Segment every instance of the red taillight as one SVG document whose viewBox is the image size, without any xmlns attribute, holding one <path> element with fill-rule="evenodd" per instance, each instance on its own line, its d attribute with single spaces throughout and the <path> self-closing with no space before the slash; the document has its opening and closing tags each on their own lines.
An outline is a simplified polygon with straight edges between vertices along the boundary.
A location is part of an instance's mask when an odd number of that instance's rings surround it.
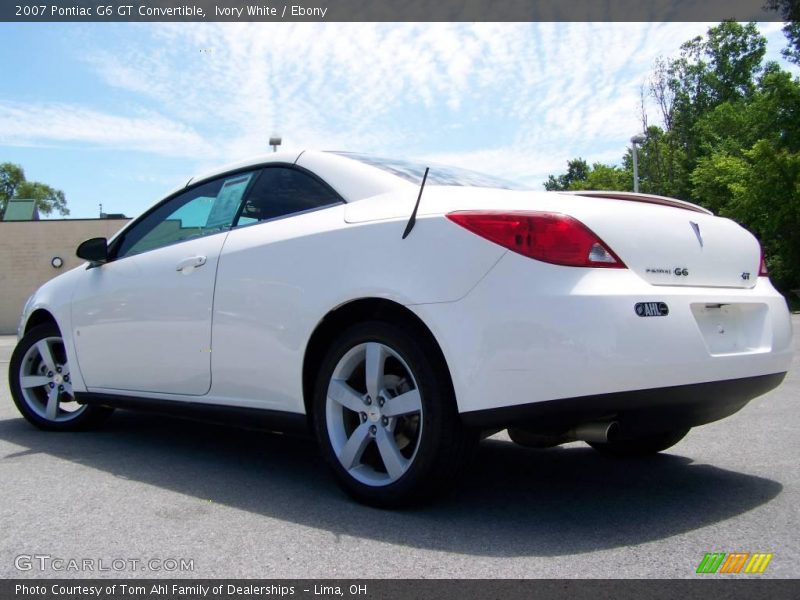
<svg viewBox="0 0 800 600">
<path fill-rule="evenodd" d="M 768 271 L 767 267 L 764 252 L 761 248 L 761 256 L 759 270 L 759 277 L 768 277 Z"/>
<path fill-rule="evenodd" d="M 624 264 L 602 240 L 581 222 L 569 216 L 557 213 L 537 212 L 460 211 L 447 214 L 448 219 L 476 234 L 522 255 L 542 261 L 559 265 L 585 267 L 626 268 Z"/>
</svg>

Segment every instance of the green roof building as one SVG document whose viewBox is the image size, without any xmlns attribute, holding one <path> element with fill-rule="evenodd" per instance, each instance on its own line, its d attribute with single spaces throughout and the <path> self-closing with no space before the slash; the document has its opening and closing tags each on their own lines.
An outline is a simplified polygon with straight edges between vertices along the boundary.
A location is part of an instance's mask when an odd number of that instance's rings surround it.
<svg viewBox="0 0 800 600">
<path fill-rule="evenodd" d="M 3 218 L 4 221 L 39 221 L 39 216 L 38 211 L 35 204 L 35 200 L 29 199 L 10 199 L 7 203 Z"/>
</svg>

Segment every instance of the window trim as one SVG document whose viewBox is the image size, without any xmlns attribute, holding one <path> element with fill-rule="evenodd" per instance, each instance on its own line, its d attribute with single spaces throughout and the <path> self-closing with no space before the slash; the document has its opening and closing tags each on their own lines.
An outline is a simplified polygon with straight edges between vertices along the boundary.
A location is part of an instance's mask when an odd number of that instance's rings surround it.
<svg viewBox="0 0 800 600">
<path fill-rule="evenodd" d="M 128 256 L 118 256 L 118 252 L 128 234 L 151 214 L 157 211 L 173 200 L 179 197 L 207 184 L 224 180 L 236 175 L 251 172 L 257 175 L 257 168 L 251 167 L 234 170 L 230 172 L 189 184 L 167 196 L 140 215 L 114 239 L 109 248 L 109 262 L 113 262 L 134 256 L 141 255 L 190 240 L 180 240 Z M 249 191 L 255 177 L 252 177 L 242 196 L 243 199 Z M 231 231 L 230 228 L 213 233 L 203 237 L 209 237 Z"/>
<path fill-rule="evenodd" d="M 347 203 L 343 201 L 335 201 L 328 204 L 310 208 L 303 210 L 262 220 L 233 227 L 228 231 L 231 233 L 240 230 L 260 225 L 271 223 L 282 220 L 299 216 L 345 204 Z"/>
<path fill-rule="evenodd" d="M 191 181 L 186 185 L 163 198 L 129 223 L 109 244 L 108 263 L 131 257 L 125 256 L 121 257 L 117 256 L 119 249 L 127 235 L 152 213 L 156 211 L 175 198 L 191 191 L 196 188 L 218 180 L 223 180 L 241 174 L 251 172 L 255 174 L 244 191 L 239 207 L 229 228 L 204 237 L 209 237 L 223 233 L 227 234 L 235 228 L 244 206 L 245 200 L 252 187 L 266 168 L 287 168 L 296 170 L 308 175 L 330 190 L 333 195 L 339 200 L 323 207 L 319 207 L 309 210 L 316 210 L 342 203 L 346 204 L 346 200 L 321 178 L 311 171 L 293 163 L 279 162 L 270 162 L 250 165 L 231 170 L 215 176 L 196 181 Z M 289 217 L 310 211 L 301 211 L 301 213 L 293 213 L 252 224 L 259 224 Z M 185 242 L 190 240 L 182 240 L 158 248 L 154 248 L 132 256 L 140 256 L 161 248 Z"/>
</svg>

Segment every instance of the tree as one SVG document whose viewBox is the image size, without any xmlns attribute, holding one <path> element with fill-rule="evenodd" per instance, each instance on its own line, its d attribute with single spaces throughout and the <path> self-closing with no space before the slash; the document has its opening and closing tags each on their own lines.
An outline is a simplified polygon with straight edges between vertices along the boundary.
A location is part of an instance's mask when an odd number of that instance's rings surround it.
<svg viewBox="0 0 800 600">
<path fill-rule="evenodd" d="M 640 189 L 643 193 L 648 193 L 687 199 L 689 195 L 686 168 L 686 152 L 683 146 L 678 143 L 675 136 L 657 126 L 651 126 L 646 131 L 646 140 L 640 147 L 638 154 Z M 629 150 L 623 158 L 624 164 L 627 168 L 632 170 L 632 158 Z"/>
<path fill-rule="evenodd" d="M 1 163 L 0 168 L 0 217 L 4 213 L 8 201 L 12 199 L 33 199 L 40 214 L 49 215 L 55 211 L 62 215 L 68 215 L 70 211 L 67 207 L 64 192 L 42 183 L 26 180 L 24 172 L 21 166 L 11 163 Z"/>
<path fill-rule="evenodd" d="M 782 54 L 790 61 L 800 65 L 800 2 L 797 0 L 767 0 L 765 7 L 770 10 L 780 12 L 783 20 L 786 24 L 783 29 L 783 31 L 789 42 L 789 46 L 782 50 Z"/>
<path fill-rule="evenodd" d="M 561 175 L 556 178 L 550 175 L 544 185 L 546 190 L 551 191 L 561 191 L 571 189 L 574 182 L 585 181 L 589 171 L 589 166 L 586 161 L 579 157 L 568 161 L 568 168 L 566 173 Z"/>
<path fill-rule="evenodd" d="M 555 177 L 550 175 L 544 185 L 548 191 L 591 190 L 610 190 L 615 191 L 632 189 L 632 173 L 630 169 L 624 169 L 614 166 L 605 165 L 601 163 L 595 163 L 590 167 L 586 161 L 580 158 L 569 160 L 567 173 Z"/>
<path fill-rule="evenodd" d="M 24 172 L 20 166 L 10 163 L 2 163 L 0 166 L 0 204 L 0 213 L 4 208 L 5 202 L 9 199 L 13 197 L 17 187 L 25 180 Z"/>
<path fill-rule="evenodd" d="M 680 57 L 667 62 L 666 69 L 669 89 L 674 98 L 670 120 L 665 122 L 667 133 L 675 139 L 670 142 L 679 145 L 685 153 L 686 164 L 683 169 L 688 173 L 693 170 L 695 162 L 702 154 L 695 126 L 698 121 L 721 104 L 727 102 L 747 101 L 756 90 L 756 81 L 766 49 L 766 38 L 760 34 L 754 23 L 742 24 L 732 21 L 725 21 L 709 29 L 706 38 L 699 36 L 684 43 L 681 47 Z"/>
<path fill-rule="evenodd" d="M 746 188 L 750 166 L 744 158 L 723 152 L 719 152 L 701 159 L 691 174 L 690 178 L 695 195 L 703 199 L 703 206 L 715 213 L 719 214 L 727 211 L 735 198 L 741 197 Z"/>
<path fill-rule="evenodd" d="M 765 41 L 753 24 L 723 22 L 709 29 L 706 36 L 699 36 L 682 44 L 678 58 L 657 60 L 648 87 L 660 113 L 661 126 L 648 125 L 646 111 L 641 116 L 647 139 L 639 148 L 640 191 L 685 199 L 702 205 L 720 216 L 732 218 L 754 233 L 764 248 L 772 282 L 785 293 L 800 288 L 800 80 L 773 62 L 763 63 Z M 567 174 L 549 177 L 546 189 L 631 189 L 631 155 L 629 150 L 622 159 L 622 168 L 595 163 L 590 169 L 583 160 L 570 161 Z M 789 6 L 800 15 L 800 0 L 776 0 L 776 5 Z M 800 64 L 800 28 L 793 42 L 793 59 Z"/>
<path fill-rule="evenodd" d="M 656 61 L 648 86 L 649 90 L 649 94 L 658 104 L 662 120 L 666 129 L 671 131 L 673 123 L 673 114 L 676 93 L 675 87 L 672 83 L 672 72 L 670 63 L 660 56 Z M 641 98 L 643 130 L 647 130 L 648 126 L 647 121 L 647 115 L 645 107 L 645 99 Z"/>
<path fill-rule="evenodd" d="M 771 278 L 777 287 L 785 291 L 800 289 L 800 153 L 781 149 L 767 139 L 761 139 L 743 155 L 749 166 L 738 176 L 739 182 L 731 186 L 732 198 L 728 205 L 720 212 L 724 216 L 728 216 L 746 225 L 760 240 L 766 254 Z"/>
<path fill-rule="evenodd" d="M 594 163 L 587 177 L 585 189 L 590 190 L 632 191 L 633 187 L 632 174 L 632 168 L 627 169 L 607 165 L 600 163 Z"/>
</svg>

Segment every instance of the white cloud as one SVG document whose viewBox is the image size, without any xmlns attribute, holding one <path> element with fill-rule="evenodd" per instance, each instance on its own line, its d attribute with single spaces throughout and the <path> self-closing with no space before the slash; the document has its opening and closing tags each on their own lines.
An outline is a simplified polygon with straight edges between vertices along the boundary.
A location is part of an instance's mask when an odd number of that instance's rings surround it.
<svg viewBox="0 0 800 600">
<path fill-rule="evenodd" d="M 639 93 L 657 56 L 676 54 L 682 41 L 706 31 L 708 23 L 450 23 L 410 24 L 358 23 L 297 24 L 229 23 L 175 24 L 130 24 L 118 27 L 119 36 L 85 59 L 105 85 L 124 92 L 134 116 L 70 105 L 0 105 L 0 142 L 17 144 L 67 142 L 119 147 L 161 154 L 192 157 L 202 164 L 226 162 L 265 150 L 269 134 L 282 133 L 286 147 L 322 147 L 419 156 L 533 181 L 563 169 L 567 159 L 579 155 L 590 161 L 622 156 L 631 135 L 640 129 Z M 773 26 L 770 35 L 781 35 Z"/>
<path fill-rule="evenodd" d="M 85 145 L 118 149 L 135 150 L 169 156 L 208 155 L 211 150 L 207 142 L 196 132 L 189 127 L 153 114 L 143 114 L 137 117 L 127 117 L 112 115 L 77 106 L 58 104 L 34 104 L 0 103 L 0 144 L 11 145 L 26 145 L 62 143 L 81 143 Z"/>
</svg>

